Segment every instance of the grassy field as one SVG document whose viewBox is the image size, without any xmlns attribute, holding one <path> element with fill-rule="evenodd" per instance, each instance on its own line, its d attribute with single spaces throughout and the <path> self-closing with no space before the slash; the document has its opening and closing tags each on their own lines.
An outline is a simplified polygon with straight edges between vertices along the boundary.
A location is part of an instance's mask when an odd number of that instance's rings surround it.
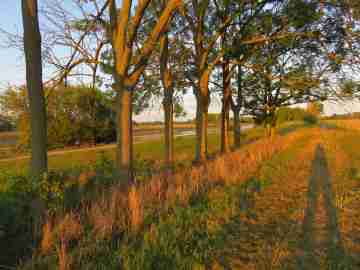
<svg viewBox="0 0 360 270">
<path fill-rule="evenodd" d="M 186 161 L 192 154 L 192 138 L 182 138 L 178 145 L 183 153 L 184 168 L 168 179 L 154 173 L 150 179 L 128 189 L 115 185 L 105 190 L 99 189 L 78 207 L 57 214 L 48 219 L 43 228 L 42 240 L 31 260 L 20 269 L 111 269 L 170 269 L 218 270 L 227 269 L 308 269 L 360 269 L 360 141 L 359 122 L 326 122 L 315 126 L 303 128 L 300 124 L 283 127 L 274 139 L 260 138 L 263 130 L 255 129 L 247 132 L 243 141 L 254 141 L 245 145 L 240 150 L 224 156 L 218 156 L 204 165 L 192 167 Z M 139 149 L 153 161 L 161 157 L 160 143 L 143 144 Z M 90 182 L 83 183 L 80 176 L 80 193 L 83 199 L 88 197 L 84 191 Z M 211 138 L 212 151 L 216 152 L 217 135 Z"/>
<path fill-rule="evenodd" d="M 106 146 L 104 147 L 97 147 L 84 149 L 80 149 L 75 151 L 64 151 L 58 154 L 50 155 L 49 158 L 49 166 L 51 170 L 68 169 L 84 166 L 92 165 L 103 156 L 112 160 L 115 158 L 115 146 Z M 135 166 L 140 169 L 145 163 L 150 164 L 156 168 L 160 168 L 163 163 L 164 143 L 162 137 L 160 140 L 155 140 L 140 142 L 135 145 L 135 158 L 136 162 Z M 175 158 L 177 163 L 185 165 L 190 165 L 195 153 L 195 136 L 187 136 L 185 137 L 177 137 L 175 141 Z M 9 172 L 13 171 L 20 172 L 26 172 L 28 167 L 29 159 L 27 158 L 21 158 L 17 160 L 0 160 L 0 169 L 4 172 Z M 243 133 L 243 143 L 258 139 L 259 137 L 263 136 L 263 128 L 256 128 Z M 220 139 L 218 134 L 209 134 L 209 153 L 212 155 L 219 151 Z"/>
</svg>

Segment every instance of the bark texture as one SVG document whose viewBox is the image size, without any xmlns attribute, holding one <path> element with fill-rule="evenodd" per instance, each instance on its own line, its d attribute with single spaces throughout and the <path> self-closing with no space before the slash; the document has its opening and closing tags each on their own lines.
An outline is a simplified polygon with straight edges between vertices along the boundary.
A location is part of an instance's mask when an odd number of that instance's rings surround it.
<svg viewBox="0 0 360 270">
<path fill-rule="evenodd" d="M 198 98 L 197 103 L 196 128 L 196 161 L 201 162 L 206 160 L 207 159 L 208 151 L 208 106 L 205 102 Z"/>
<path fill-rule="evenodd" d="M 28 94 L 30 107 L 31 131 L 31 170 L 32 174 L 39 176 L 47 171 L 47 125 L 46 108 L 42 80 L 42 66 L 41 43 L 41 36 L 39 26 L 37 0 L 22 0 L 22 13 L 24 33 L 24 45 L 26 64 L 26 77 Z"/>
<path fill-rule="evenodd" d="M 229 62 L 225 61 L 222 66 L 223 72 L 223 95 L 222 104 L 221 125 L 221 151 L 222 153 L 226 153 L 230 151 L 229 132 L 229 127 L 230 117 L 229 115 L 231 103 L 231 92 L 230 75 Z"/>
<path fill-rule="evenodd" d="M 197 103 L 196 126 L 196 152 L 195 161 L 202 162 L 206 160 L 208 155 L 208 110 L 210 102 L 209 87 L 209 80 L 210 74 L 212 70 L 210 69 L 206 69 L 200 74 L 202 74 L 199 81 L 199 87 L 194 90 L 196 98 Z"/>
<path fill-rule="evenodd" d="M 116 122 L 118 130 L 117 135 L 117 142 L 118 146 L 116 149 L 116 162 L 119 169 L 120 176 L 125 179 L 129 180 L 133 180 L 133 159 L 132 122 L 132 92 L 128 90 L 117 91 L 117 99 L 116 103 L 117 111 L 117 117 Z M 123 85 L 119 85 L 119 89 L 123 89 Z"/>
<path fill-rule="evenodd" d="M 234 144 L 235 149 L 236 149 L 240 148 L 241 142 L 241 131 L 240 114 L 240 110 L 233 110 L 234 117 L 233 120 Z"/>
<path fill-rule="evenodd" d="M 169 54 L 169 42 L 168 35 L 164 34 L 160 40 L 160 67 L 161 79 L 164 91 L 164 98 L 163 102 L 164 112 L 164 126 L 165 148 L 165 164 L 168 172 L 171 172 L 173 167 L 174 153 L 174 133 L 173 116 L 174 112 L 173 97 L 174 93 L 173 86 L 173 80 L 171 72 L 168 66 Z"/>
<path fill-rule="evenodd" d="M 110 25 L 108 34 L 112 44 L 115 66 L 113 75 L 115 82 L 114 88 L 117 94 L 117 136 L 116 167 L 119 175 L 125 177 L 127 181 L 133 181 L 133 150 L 132 127 L 132 92 L 135 88 L 160 37 L 172 17 L 174 12 L 181 4 L 182 0 L 172 0 L 168 1 L 154 27 L 152 28 L 139 53 L 134 56 L 134 44 L 146 10 L 152 0 L 144 0 L 137 3 L 135 10 L 133 10 L 133 0 L 123 0 L 119 9 L 115 0 L 109 0 Z"/>
<path fill-rule="evenodd" d="M 242 106 L 242 70 L 241 65 L 237 65 L 237 93 L 236 100 L 235 102 L 232 98 L 231 101 L 231 108 L 234 114 L 233 123 L 234 148 L 236 149 L 240 148 L 241 140 L 241 128 L 240 117 L 240 113 Z"/>
</svg>

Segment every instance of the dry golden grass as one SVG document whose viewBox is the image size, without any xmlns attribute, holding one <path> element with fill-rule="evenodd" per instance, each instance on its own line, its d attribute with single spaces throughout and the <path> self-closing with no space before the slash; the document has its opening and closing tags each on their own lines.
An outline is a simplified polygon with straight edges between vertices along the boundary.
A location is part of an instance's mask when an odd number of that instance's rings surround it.
<svg viewBox="0 0 360 270">
<path fill-rule="evenodd" d="M 145 215 L 162 211 L 166 211 L 173 206 L 176 202 L 180 202 L 183 206 L 187 206 L 191 197 L 211 189 L 212 186 L 240 183 L 248 179 L 256 173 L 261 163 L 281 151 L 285 149 L 304 136 L 309 136 L 304 133 L 293 133 L 283 137 L 276 137 L 272 139 L 263 139 L 243 147 L 243 149 L 215 159 L 204 164 L 183 170 L 170 177 L 163 174 L 155 175 L 147 182 L 138 184 L 127 188 L 115 186 L 110 190 L 105 191 L 99 198 L 82 209 L 79 214 L 69 213 L 62 217 L 58 217 L 55 229 L 65 246 L 58 248 L 61 258 L 66 259 L 63 253 L 69 240 L 77 240 L 82 237 L 83 229 L 82 224 L 90 224 L 93 231 L 92 235 L 96 238 L 101 238 L 111 237 L 114 232 L 138 232 L 142 227 Z M 45 228 L 44 233 L 44 251 L 49 252 L 50 248 L 50 228 Z M 86 182 L 89 175 L 79 177 L 79 182 Z"/>
<path fill-rule="evenodd" d="M 250 210 L 240 215 L 233 225 L 235 231 L 227 238 L 227 243 L 229 243 L 221 256 L 226 257 L 229 262 L 231 269 L 282 269 L 285 260 L 293 255 L 287 241 L 296 241 L 301 238 L 301 226 L 306 206 L 306 194 L 308 181 L 313 154 L 317 142 L 313 141 L 301 147 L 300 151 L 296 152 L 288 162 L 286 156 L 281 156 L 257 172 L 259 179 L 271 180 L 272 184 L 263 191 L 261 196 L 256 197 Z M 251 213 L 255 214 L 256 218 L 252 217 Z M 297 269 L 293 267 L 283 269 Z M 290 152 L 292 147 L 288 147 Z"/>
<path fill-rule="evenodd" d="M 331 120 L 325 121 L 328 123 L 335 124 L 337 126 L 348 129 L 356 130 L 360 130 L 360 119 L 349 119 L 345 120 Z"/>
<path fill-rule="evenodd" d="M 76 240 L 80 238 L 82 236 L 83 232 L 83 227 L 81 223 L 79 215 L 76 214 L 72 212 L 66 214 L 65 215 L 57 224 L 56 228 L 55 228 L 58 235 L 59 235 L 59 239 L 60 239 L 66 243 L 72 240 Z"/>
<path fill-rule="evenodd" d="M 51 251 L 54 246 L 54 240 L 53 229 L 51 224 L 50 221 L 47 221 L 43 226 L 42 238 L 40 246 L 40 250 L 41 254 L 46 255 L 48 255 Z"/>
<path fill-rule="evenodd" d="M 129 227 L 132 232 L 136 232 L 139 230 L 143 223 L 144 217 L 143 200 L 142 196 L 145 194 L 135 186 L 132 186 L 128 194 L 128 200 L 129 222 Z"/>
<path fill-rule="evenodd" d="M 67 243 L 63 242 L 61 242 L 59 248 L 58 247 L 57 252 L 59 263 L 59 270 L 70 270 L 71 268 L 71 256 L 68 254 L 67 249 Z"/>
<path fill-rule="evenodd" d="M 79 185 L 82 186 L 86 185 L 89 181 L 92 178 L 96 176 L 96 172 L 90 171 L 86 172 L 83 172 L 79 175 L 78 180 Z"/>
<path fill-rule="evenodd" d="M 97 238 L 101 239 L 110 237 L 115 229 L 122 231 L 127 227 L 127 214 L 124 212 L 128 209 L 127 204 L 127 197 L 124 197 L 125 193 L 120 187 L 114 186 L 107 194 L 103 194 L 101 198 L 91 204 L 87 211 L 86 216 L 89 223 L 93 228 L 94 234 Z"/>
<path fill-rule="evenodd" d="M 224 227 L 226 234 L 226 247 L 217 253 L 214 259 L 219 258 L 213 265 L 213 269 L 223 269 L 219 259 L 226 259 L 230 269 L 297 269 L 297 262 L 305 258 L 304 239 L 311 238 L 315 243 L 314 248 L 320 267 L 307 269 L 329 269 L 324 266 L 328 261 L 328 221 L 335 218 L 327 209 L 329 202 L 325 200 L 328 195 L 323 187 L 315 191 L 318 202 L 315 208 L 311 199 L 312 179 L 318 159 L 314 156 L 319 145 L 323 147 L 331 178 L 330 191 L 334 193 L 333 202 L 337 209 L 337 220 L 342 243 L 346 254 L 355 258 L 360 252 L 359 238 L 360 228 L 360 142 L 358 133 L 346 129 L 310 128 L 269 139 L 263 139 L 245 146 L 239 151 L 222 156 L 203 164 L 184 169 L 171 176 L 164 174 L 153 175 L 150 180 L 126 187 L 114 185 L 111 189 L 105 191 L 75 214 L 71 212 L 55 219 L 54 227 L 47 223 L 43 229 L 42 254 L 48 254 L 55 250 L 59 259 L 59 269 L 70 269 L 77 258 L 70 255 L 69 241 L 73 240 L 70 247 L 76 246 L 76 241 L 82 241 L 84 225 L 91 230 L 87 233 L 95 240 L 110 239 L 115 235 L 124 234 L 130 237 L 145 231 L 151 242 L 158 239 L 156 224 L 144 225 L 149 215 L 162 217 L 174 212 L 172 208 L 178 204 L 187 207 L 193 198 L 205 193 L 211 202 L 224 200 L 224 186 L 237 186 L 250 179 L 269 184 L 259 192 L 251 192 L 254 196 L 246 203 L 245 210 L 237 204 L 231 205 L 222 211 L 223 215 L 217 220 L 208 217 L 208 231 L 218 232 L 220 227 Z M 308 231 L 307 214 L 312 208 L 316 209 Z M 359 122 L 345 123 L 354 129 Z"/>
<path fill-rule="evenodd" d="M 284 155 L 285 151 L 262 167 L 257 176 L 261 179 L 271 179 L 271 184 L 255 198 L 249 211 L 240 216 L 231 226 L 234 230 L 229 232 L 226 248 L 219 257 L 230 263 L 229 269 L 299 269 L 298 263 L 306 261 L 309 256 L 314 258 L 318 266 L 310 266 L 306 264 L 304 269 L 357 269 L 360 264 L 358 257 L 360 250 L 359 240 L 360 226 L 360 200 L 354 194 L 360 194 L 360 174 L 355 172 L 360 169 L 360 141 L 358 141 L 358 134 L 347 130 L 313 129 L 311 133 L 311 140 Z M 324 186 L 318 182 L 319 188 L 314 187 L 312 181 L 318 162 L 323 162 L 314 157 L 315 149 L 320 145 L 324 148 L 328 165 L 326 167 L 330 173 L 330 178 L 326 180 Z M 340 207 L 336 203 L 339 194 L 348 199 Z M 333 240 L 337 228 L 334 224 L 338 224 L 339 239 Z M 314 218 L 307 219 L 305 215 L 314 210 Z M 314 195 L 318 198 L 315 205 L 310 197 Z M 311 245 L 304 244 L 305 239 L 310 239 Z M 327 178 L 326 174 L 321 176 Z M 336 245 L 337 249 L 332 249 Z"/>
<path fill-rule="evenodd" d="M 93 230 L 97 238 L 105 238 L 110 235 L 112 234 L 115 224 L 116 218 L 116 214 L 113 213 L 112 209 L 107 208 L 107 202 L 101 201 L 93 204 L 92 204 L 90 209 L 88 213 L 88 218 L 90 223 L 93 227 Z M 105 212 L 104 209 L 108 209 Z"/>
<path fill-rule="evenodd" d="M 333 182 L 334 203 L 337 208 L 338 216 L 338 225 L 341 236 L 341 240 L 347 255 L 352 257 L 360 265 L 360 260 L 358 256 L 360 252 L 359 238 L 360 230 L 360 147 L 359 135 L 350 131 L 340 131 L 328 133 L 324 141 L 325 146 L 329 163 L 330 171 Z M 347 120 L 340 122 L 346 123 L 349 129 L 360 129 L 360 120 Z"/>
</svg>

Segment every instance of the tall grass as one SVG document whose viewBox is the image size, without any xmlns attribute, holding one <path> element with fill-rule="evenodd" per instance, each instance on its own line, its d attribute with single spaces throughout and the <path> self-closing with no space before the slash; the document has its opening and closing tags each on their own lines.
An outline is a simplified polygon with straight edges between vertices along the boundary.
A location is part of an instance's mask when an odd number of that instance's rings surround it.
<svg viewBox="0 0 360 270">
<path fill-rule="evenodd" d="M 170 177 L 161 173 L 153 176 L 149 181 L 137 183 L 127 187 L 116 185 L 99 193 L 93 201 L 84 202 L 81 207 L 77 210 L 76 214 L 72 212 L 58 215 L 57 217 L 51 217 L 46 224 L 53 224 L 45 226 L 42 244 L 42 254 L 51 254 L 50 257 L 57 258 L 59 269 L 68 269 L 71 265 L 72 260 L 69 254 L 78 253 L 84 253 L 89 247 L 84 248 L 84 243 L 98 243 L 104 241 L 112 241 L 120 236 L 121 244 L 125 246 L 128 241 L 133 241 L 147 229 L 151 228 L 154 218 L 162 216 L 166 213 L 173 213 L 177 206 L 186 207 L 197 198 L 218 186 L 229 186 L 244 182 L 256 173 L 262 162 L 269 159 L 274 155 L 290 146 L 296 141 L 308 135 L 306 131 L 276 137 L 272 139 L 262 139 L 252 144 L 244 146 L 242 150 L 224 156 L 220 156 L 213 160 L 201 165 L 182 170 Z M 33 261 L 46 261 L 42 257 L 35 257 Z M 36 267 L 41 268 L 38 264 Z"/>
<path fill-rule="evenodd" d="M 328 120 L 324 122 L 328 123 L 333 124 L 339 127 L 347 129 L 356 130 L 360 130 L 360 120 L 358 119 L 345 119 L 343 120 Z"/>
</svg>

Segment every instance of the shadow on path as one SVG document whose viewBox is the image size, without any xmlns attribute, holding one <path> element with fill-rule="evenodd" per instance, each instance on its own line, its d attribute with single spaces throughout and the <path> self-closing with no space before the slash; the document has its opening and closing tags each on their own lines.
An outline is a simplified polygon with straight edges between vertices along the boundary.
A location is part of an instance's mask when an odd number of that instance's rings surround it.
<svg viewBox="0 0 360 270">
<path fill-rule="evenodd" d="M 303 224 L 302 239 L 300 248 L 302 252 L 298 259 L 298 265 L 300 269 L 324 269 L 324 267 L 331 269 L 343 269 L 347 263 L 346 255 L 342 243 L 338 223 L 337 210 L 334 204 L 334 199 L 328 165 L 323 147 L 318 145 L 315 153 L 315 157 L 312 163 L 311 175 L 309 181 L 307 210 L 306 208 Z"/>
</svg>

